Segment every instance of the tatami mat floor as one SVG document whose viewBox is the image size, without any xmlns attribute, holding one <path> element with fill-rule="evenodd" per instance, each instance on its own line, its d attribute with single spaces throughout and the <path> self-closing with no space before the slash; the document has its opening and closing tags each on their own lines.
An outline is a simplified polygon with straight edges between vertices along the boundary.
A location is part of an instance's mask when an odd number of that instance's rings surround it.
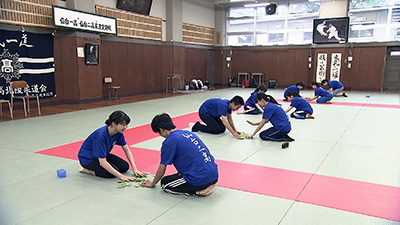
<svg viewBox="0 0 400 225">
<path fill-rule="evenodd" d="M 204 100 L 214 97 L 230 98 L 239 94 L 246 100 L 253 89 L 229 88 L 199 93 L 174 96 L 95 108 L 23 119 L 11 120 L 0 122 L 0 225 L 17 224 L 136 224 L 257 224 L 286 225 L 369 224 L 400 225 L 400 210 L 395 211 L 400 204 L 387 206 L 389 218 L 361 210 L 357 212 L 347 209 L 323 206 L 294 199 L 281 198 L 239 189 L 218 186 L 210 197 L 202 198 L 179 196 L 163 193 L 159 186 L 153 189 L 131 187 L 118 190 L 116 179 L 102 179 L 78 173 L 79 163 L 75 160 L 35 153 L 42 150 L 84 140 L 92 131 L 101 126 L 113 110 L 124 110 L 131 118 L 129 129 L 148 124 L 155 115 L 165 112 L 176 117 L 196 112 Z M 238 163 L 310 174 L 317 176 L 358 182 L 377 186 L 376 192 L 393 187 L 392 195 L 399 203 L 400 183 L 400 98 L 398 93 L 382 93 L 348 92 L 349 98 L 335 98 L 333 105 L 313 104 L 315 120 L 297 120 L 291 118 L 292 128 L 290 135 L 296 140 L 286 149 L 282 149 L 280 143 L 262 141 L 257 137 L 252 140 L 236 140 L 227 130 L 224 134 L 216 135 L 198 133 L 216 159 Z M 261 116 L 232 114 L 237 130 L 249 133 L 255 129 L 245 120 L 260 120 Z M 163 138 L 158 137 L 130 145 L 133 147 L 159 151 Z M 353 205 L 371 203 L 381 206 L 387 204 L 377 199 L 363 199 L 359 202 L 349 202 Z M 267 92 L 278 99 L 282 99 L 283 89 L 274 89 Z M 57 178 L 56 171 L 62 168 L 67 171 L 67 178 Z M 259 186 L 270 186 L 268 180 L 259 180 Z M 312 90 L 304 90 L 301 95 L 312 96 Z M 242 182 L 242 177 L 238 176 L 235 182 Z M 285 102 L 281 106 L 285 108 L 290 104 Z M 231 171 L 229 175 L 235 176 L 236 171 Z M 254 171 L 248 171 L 249 176 Z"/>
</svg>

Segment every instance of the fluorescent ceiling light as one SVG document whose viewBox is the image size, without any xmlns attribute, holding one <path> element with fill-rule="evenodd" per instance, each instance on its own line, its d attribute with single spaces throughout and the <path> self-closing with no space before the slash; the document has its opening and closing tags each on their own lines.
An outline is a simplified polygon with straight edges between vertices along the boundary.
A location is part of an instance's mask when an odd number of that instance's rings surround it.
<svg viewBox="0 0 400 225">
<path fill-rule="evenodd" d="M 257 7 L 270 5 L 270 3 L 258 3 L 254 4 L 245 4 L 244 7 Z"/>
</svg>

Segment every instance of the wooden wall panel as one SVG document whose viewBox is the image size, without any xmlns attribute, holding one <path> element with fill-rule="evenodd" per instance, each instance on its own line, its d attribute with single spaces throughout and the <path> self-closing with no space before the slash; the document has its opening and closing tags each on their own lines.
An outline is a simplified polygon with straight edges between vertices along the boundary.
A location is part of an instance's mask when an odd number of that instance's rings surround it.
<svg viewBox="0 0 400 225">
<path fill-rule="evenodd" d="M 231 68 L 226 68 L 225 58 L 231 50 L 222 50 L 223 54 L 221 55 L 219 50 L 215 51 L 215 56 L 214 60 L 215 64 L 214 78 L 216 84 L 226 86 L 226 81 L 231 77 L 237 77 L 237 73 L 242 72 L 252 73 L 255 72 L 261 72 L 265 74 L 265 80 L 278 80 L 280 88 L 283 88 L 298 82 L 304 82 L 308 88 L 311 82 L 315 80 L 317 57 L 318 53 L 328 53 L 327 72 L 327 79 L 329 80 L 330 75 L 331 53 L 342 53 L 342 58 L 340 80 L 348 90 L 370 90 L 379 91 L 382 84 L 382 80 L 386 47 L 359 47 L 353 49 L 353 60 L 351 69 L 347 68 L 347 59 L 350 50 L 346 47 L 340 48 L 319 48 L 311 50 L 312 60 L 312 68 L 308 69 L 308 60 L 310 53 L 310 49 L 263 49 L 255 50 L 237 49 L 232 50 L 232 56 Z"/>
<path fill-rule="evenodd" d="M 203 81 L 207 79 L 207 51 L 206 49 L 202 49 L 186 48 L 185 53 L 185 75 L 186 81 L 188 81 L 192 79 L 199 79 Z"/>
<path fill-rule="evenodd" d="M 264 77 L 265 81 L 271 80 L 275 80 L 277 79 L 276 75 L 277 71 L 276 63 L 277 65 L 277 59 L 275 56 L 275 52 L 277 51 L 271 50 L 266 50 L 268 51 L 263 51 L 261 54 L 261 58 L 262 66 L 260 70 L 260 72 L 264 73 Z"/>
<path fill-rule="evenodd" d="M 362 48 L 362 49 L 359 55 L 359 59 L 354 57 L 353 61 L 355 62 L 359 60 L 358 71 L 357 76 L 358 74 L 358 81 L 353 87 L 353 89 L 364 90 L 380 90 L 382 86 L 382 77 L 384 66 L 385 55 L 386 51 L 385 52 L 385 47 L 371 47 L 367 48 Z"/>
<path fill-rule="evenodd" d="M 77 58 L 76 48 L 74 48 L 75 52 L 73 56 L 76 60 L 78 77 L 79 93 L 80 99 L 96 99 L 94 100 L 100 99 L 100 96 L 102 96 L 102 89 L 103 85 L 102 80 L 102 69 L 100 64 L 96 65 L 85 65 L 85 58 Z M 102 48 L 99 40 L 86 40 L 79 37 L 76 41 L 76 46 L 84 47 L 86 43 L 99 44 L 99 49 Z M 100 49 L 99 51 L 99 57 L 100 55 Z"/>
<path fill-rule="evenodd" d="M 278 85 L 282 87 L 286 87 L 293 83 L 294 77 L 294 55 L 292 51 L 288 50 L 282 50 L 276 52 L 277 61 L 275 79 L 278 81 Z"/>
<path fill-rule="evenodd" d="M 76 47 L 81 46 L 88 42 L 92 43 L 97 41 L 89 41 L 82 38 L 55 36 L 55 48 L 56 84 L 57 98 L 43 99 L 44 104 L 54 103 L 58 104 L 72 102 L 83 102 L 102 98 L 106 93 L 103 88 L 103 77 L 112 76 L 115 84 L 121 85 L 120 96 L 129 96 L 146 93 L 165 92 L 166 74 L 173 73 L 179 73 L 183 75 L 183 79 L 191 79 L 195 75 L 200 79 L 206 80 L 207 50 L 179 46 L 163 45 L 155 45 L 106 41 L 99 41 L 100 48 L 100 62 L 98 66 L 88 66 L 84 64 L 84 59 L 76 56 Z M 347 89 L 358 90 L 370 90 L 379 91 L 381 87 L 385 53 L 386 47 L 358 47 L 353 49 L 353 60 L 351 69 L 347 69 L 347 57 L 349 52 L 349 48 L 322 48 L 312 49 L 313 60 L 312 62 L 313 68 L 308 69 L 308 57 L 311 49 L 268 49 L 252 50 L 246 49 L 234 50 L 214 50 L 214 82 L 216 86 L 227 86 L 229 77 L 237 77 L 237 72 L 261 72 L 265 74 L 265 80 L 273 79 L 278 80 L 280 89 L 300 81 L 304 82 L 308 86 L 315 78 L 316 55 L 320 52 L 325 52 L 330 55 L 334 52 L 342 52 L 341 80 Z M 232 58 L 231 67 L 227 68 L 225 59 L 228 55 Z M 331 68 L 329 59 L 327 71 Z"/>
<path fill-rule="evenodd" d="M 309 61 L 308 60 L 310 54 L 308 49 L 304 49 L 300 50 L 296 50 L 293 54 L 295 55 L 294 64 L 294 69 L 293 78 L 290 84 L 294 84 L 298 82 L 302 82 L 306 84 L 313 82 L 309 79 L 309 75 L 311 74 L 311 69 L 308 68 Z"/>
<path fill-rule="evenodd" d="M 143 69 L 144 83 L 141 83 L 144 87 L 143 93 L 150 93 L 159 92 L 165 89 L 165 85 L 166 80 L 165 75 L 162 74 L 162 70 L 161 65 L 162 60 L 159 60 L 158 56 L 160 51 L 160 46 L 149 45 L 143 48 Z"/>
<path fill-rule="evenodd" d="M 76 60 L 76 39 L 69 37 L 55 37 L 54 40 L 54 49 L 55 71 L 55 76 L 56 90 L 57 98 L 47 99 L 44 101 L 55 102 L 67 102 L 79 99 L 79 93 L 78 72 L 77 74 L 78 66 Z"/>
<path fill-rule="evenodd" d="M 225 57 L 223 57 L 223 50 L 214 50 L 214 85 L 218 86 L 227 85 L 227 83 L 223 83 L 222 80 L 224 76 L 223 75 L 223 67 L 225 67 Z"/>
<path fill-rule="evenodd" d="M 313 67 L 311 79 L 315 81 L 316 65 L 316 61 L 318 53 L 328 53 L 327 72 L 327 79 L 329 80 L 330 75 L 331 53 L 342 53 L 342 60 L 340 80 L 344 85 L 346 90 L 368 90 L 377 91 L 381 90 L 385 55 L 385 51 L 386 47 L 382 46 L 383 47 L 358 47 L 352 49 L 352 55 L 353 57 L 352 66 L 349 70 L 347 58 L 349 55 L 349 48 L 323 48 L 315 49 L 314 54 Z"/>
<path fill-rule="evenodd" d="M 144 68 L 143 64 L 145 59 L 142 54 L 145 48 L 145 46 L 141 44 L 128 44 L 127 48 L 128 52 L 128 62 L 129 67 L 127 68 L 127 72 L 125 76 L 121 77 L 121 85 L 127 85 L 125 94 L 129 95 L 133 93 L 144 93 L 146 90 L 146 85 L 144 85 L 145 79 L 144 72 Z"/>
</svg>

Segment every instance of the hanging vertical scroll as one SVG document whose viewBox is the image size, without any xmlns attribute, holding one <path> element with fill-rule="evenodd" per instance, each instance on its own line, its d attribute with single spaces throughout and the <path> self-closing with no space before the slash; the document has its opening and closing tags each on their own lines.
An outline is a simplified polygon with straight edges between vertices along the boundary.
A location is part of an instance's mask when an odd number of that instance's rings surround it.
<svg viewBox="0 0 400 225">
<path fill-rule="evenodd" d="M 323 80 L 326 79 L 327 60 L 327 53 L 318 53 L 317 61 L 316 78 L 316 82 L 320 82 L 319 83 Z"/>
<path fill-rule="evenodd" d="M 333 80 L 339 81 L 340 76 L 341 60 L 341 53 L 332 53 L 331 64 L 330 78 L 331 82 Z"/>
</svg>

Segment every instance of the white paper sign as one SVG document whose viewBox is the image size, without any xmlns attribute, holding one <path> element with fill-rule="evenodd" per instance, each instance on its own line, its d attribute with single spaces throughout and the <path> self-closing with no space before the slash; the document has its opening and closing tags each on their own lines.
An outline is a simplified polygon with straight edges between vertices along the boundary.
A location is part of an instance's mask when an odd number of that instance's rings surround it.
<svg viewBox="0 0 400 225">
<path fill-rule="evenodd" d="M 54 26 L 66 28 L 83 30 L 92 32 L 113 34 L 117 35 L 116 22 L 116 18 L 108 17 L 90 13 L 74 10 L 53 5 L 52 7 L 53 11 L 53 20 Z"/>
<path fill-rule="evenodd" d="M 316 82 L 320 82 L 319 83 L 323 80 L 326 79 L 327 60 L 327 53 L 318 53 L 317 61 L 316 78 Z"/>
<path fill-rule="evenodd" d="M 85 56 L 84 53 L 84 48 L 82 47 L 77 47 L 77 55 L 79 58 L 83 58 Z"/>
<path fill-rule="evenodd" d="M 334 80 L 339 81 L 340 76 L 341 60 L 341 53 L 332 53 L 331 63 L 330 80 Z"/>
</svg>

